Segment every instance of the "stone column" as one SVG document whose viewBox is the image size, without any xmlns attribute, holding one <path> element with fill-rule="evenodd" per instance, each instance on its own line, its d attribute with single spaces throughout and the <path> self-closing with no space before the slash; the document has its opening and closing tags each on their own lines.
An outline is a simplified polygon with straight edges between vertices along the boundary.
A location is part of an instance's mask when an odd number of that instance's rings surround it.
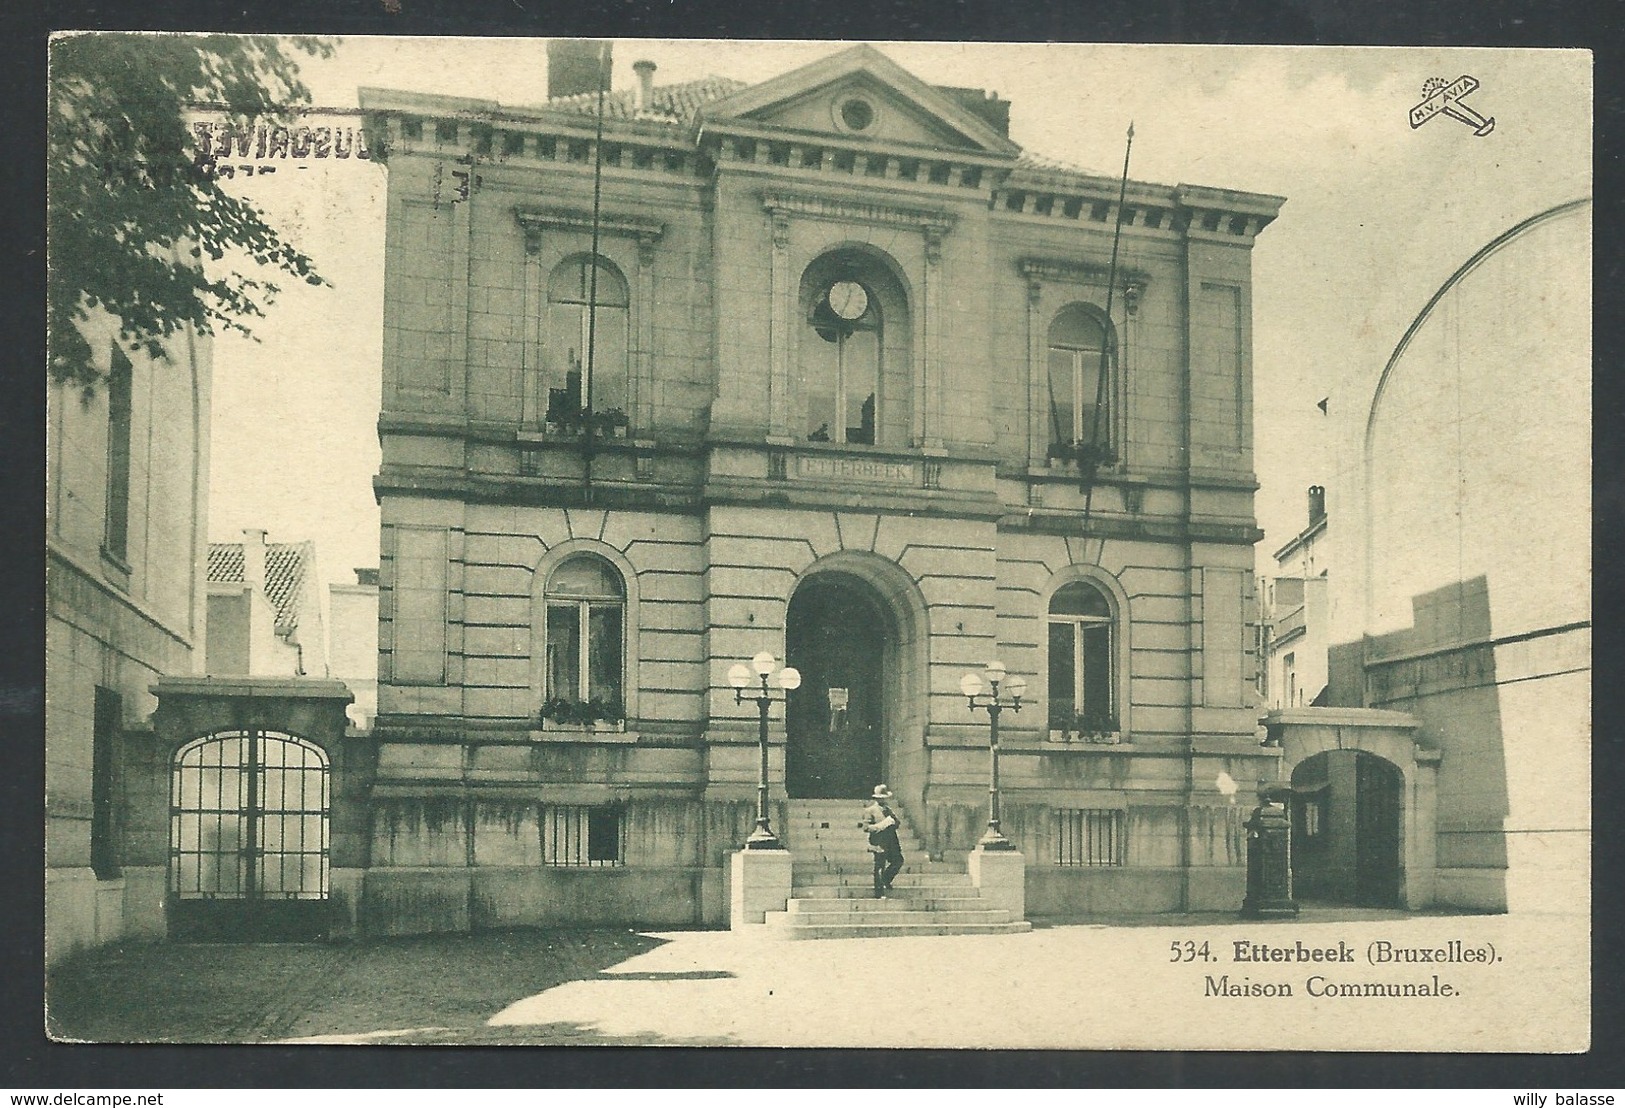
<svg viewBox="0 0 1625 1108">
<path fill-rule="evenodd" d="M 654 327 L 655 295 L 653 269 L 655 257 L 655 240 L 652 236 L 640 235 L 637 242 L 638 269 L 634 305 L 634 324 L 637 344 L 628 410 L 632 423 L 632 434 L 655 426 L 654 398 Z"/>
<path fill-rule="evenodd" d="M 1029 436 L 1028 465 L 1033 466 L 1045 464 L 1048 449 L 1047 436 L 1048 405 L 1045 398 L 1047 367 L 1044 346 L 1046 335 L 1042 315 L 1043 287 L 1041 277 L 1029 271 L 1026 275 L 1027 299 L 1029 406 Z"/>
<path fill-rule="evenodd" d="M 544 322 L 546 289 L 540 261 L 541 233 L 539 228 L 525 226 L 524 233 L 523 285 L 521 313 L 522 341 L 522 409 L 521 416 L 523 429 L 535 430 L 541 427 L 545 413 L 546 395 L 544 384 L 543 359 Z"/>
<path fill-rule="evenodd" d="M 785 442 L 791 441 L 789 393 L 789 358 L 790 330 L 794 313 L 795 275 L 791 272 L 789 218 L 781 212 L 769 211 L 772 244 L 771 273 L 770 365 L 768 407 L 770 438 Z"/>
<path fill-rule="evenodd" d="M 944 439 L 942 424 L 943 374 L 940 336 L 944 318 L 941 306 L 941 268 L 943 228 L 928 224 L 923 227 L 925 264 L 922 277 L 921 340 L 921 356 L 917 359 L 914 438 L 925 448 L 941 449 Z"/>
</svg>

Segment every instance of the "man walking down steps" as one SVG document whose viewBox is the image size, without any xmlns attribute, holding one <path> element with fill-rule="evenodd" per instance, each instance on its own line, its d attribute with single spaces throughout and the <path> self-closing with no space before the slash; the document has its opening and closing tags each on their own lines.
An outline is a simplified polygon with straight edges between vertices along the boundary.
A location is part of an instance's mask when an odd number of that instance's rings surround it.
<svg viewBox="0 0 1625 1108">
<path fill-rule="evenodd" d="M 886 784 L 875 786 L 870 803 L 859 826 L 869 835 L 869 850 L 873 856 L 874 896 L 884 899 L 891 888 L 892 882 L 904 864 L 898 833 L 898 820 L 886 802 L 894 797 Z"/>
</svg>

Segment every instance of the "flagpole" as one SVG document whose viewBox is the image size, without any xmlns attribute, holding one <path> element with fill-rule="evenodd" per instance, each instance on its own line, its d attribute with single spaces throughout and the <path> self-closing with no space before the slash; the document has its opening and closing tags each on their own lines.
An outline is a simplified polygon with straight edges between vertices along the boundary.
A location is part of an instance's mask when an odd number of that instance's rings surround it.
<svg viewBox="0 0 1625 1108">
<path fill-rule="evenodd" d="M 1091 424 L 1088 452 L 1080 466 L 1084 474 L 1085 508 L 1083 518 L 1083 531 L 1087 535 L 1091 515 L 1096 471 L 1100 460 L 1100 423 L 1106 397 L 1109 365 L 1114 331 L 1112 313 L 1128 174 L 1134 131 L 1132 120 L 1128 128 L 1108 277 L 1105 310 L 1106 317 L 1097 376 L 1097 389 Z"/>
</svg>

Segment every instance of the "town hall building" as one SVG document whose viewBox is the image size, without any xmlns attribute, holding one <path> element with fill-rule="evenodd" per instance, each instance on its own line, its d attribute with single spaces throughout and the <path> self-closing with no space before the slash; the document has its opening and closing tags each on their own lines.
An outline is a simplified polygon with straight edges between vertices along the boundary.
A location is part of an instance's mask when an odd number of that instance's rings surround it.
<svg viewBox="0 0 1625 1108">
<path fill-rule="evenodd" d="M 1236 909 L 1245 891 L 1244 821 L 1258 783 L 1275 781 L 1280 752 L 1260 744 L 1250 691 L 1255 669 L 1251 249 L 1283 199 L 1192 184 L 1122 183 L 1024 151 L 1008 135 L 1013 104 L 980 90 L 930 85 L 861 44 L 754 86 L 717 78 L 663 86 L 643 60 L 633 87 L 597 95 L 599 43 L 553 43 L 549 101 L 535 108 L 403 91 L 363 90 L 372 148 L 388 168 L 383 364 L 378 714 L 365 758 L 349 758 L 343 831 L 335 798 L 331 891 L 363 934 L 561 923 L 716 925 L 728 919 L 729 860 L 752 830 L 758 773 L 758 709 L 737 701 L 728 671 L 765 651 L 803 678 L 772 707 L 768 779 L 773 826 L 799 801 L 862 800 L 882 781 L 930 859 L 962 864 L 988 824 L 989 720 L 968 709 L 960 678 L 996 659 L 1027 684 L 1020 710 L 1002 713 L 999 766 L 1004 831 L 1025 858 L 1028 914 Z"/>
</svg>

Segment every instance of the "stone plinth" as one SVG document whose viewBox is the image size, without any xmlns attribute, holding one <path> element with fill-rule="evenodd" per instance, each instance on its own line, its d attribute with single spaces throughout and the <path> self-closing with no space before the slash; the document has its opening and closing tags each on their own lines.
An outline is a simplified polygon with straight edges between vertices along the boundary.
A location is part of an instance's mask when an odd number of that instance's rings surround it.
<svg viewBox="0 0 1625 1108">
<path fill-rule="evenodd" d="M 979 847 L 968 854 L 967 868 L 971 881 L 979 890 L 982 901 L 990 908 L 1001 908 L 1009 911 L 1012 921 L 1025 920 L 1025 858 L 1020 852 L 1012 850 L 985 850 Z"/>
<path fill-rule="evenodd" d="M 742 849 L 731 856 L 730 929 L 738 930 L 749 924 L 763 924 L 768 911 L 784 911 L 792 892 L 792 854 L 786 850 L 764 850 Z"/>
</svg>

